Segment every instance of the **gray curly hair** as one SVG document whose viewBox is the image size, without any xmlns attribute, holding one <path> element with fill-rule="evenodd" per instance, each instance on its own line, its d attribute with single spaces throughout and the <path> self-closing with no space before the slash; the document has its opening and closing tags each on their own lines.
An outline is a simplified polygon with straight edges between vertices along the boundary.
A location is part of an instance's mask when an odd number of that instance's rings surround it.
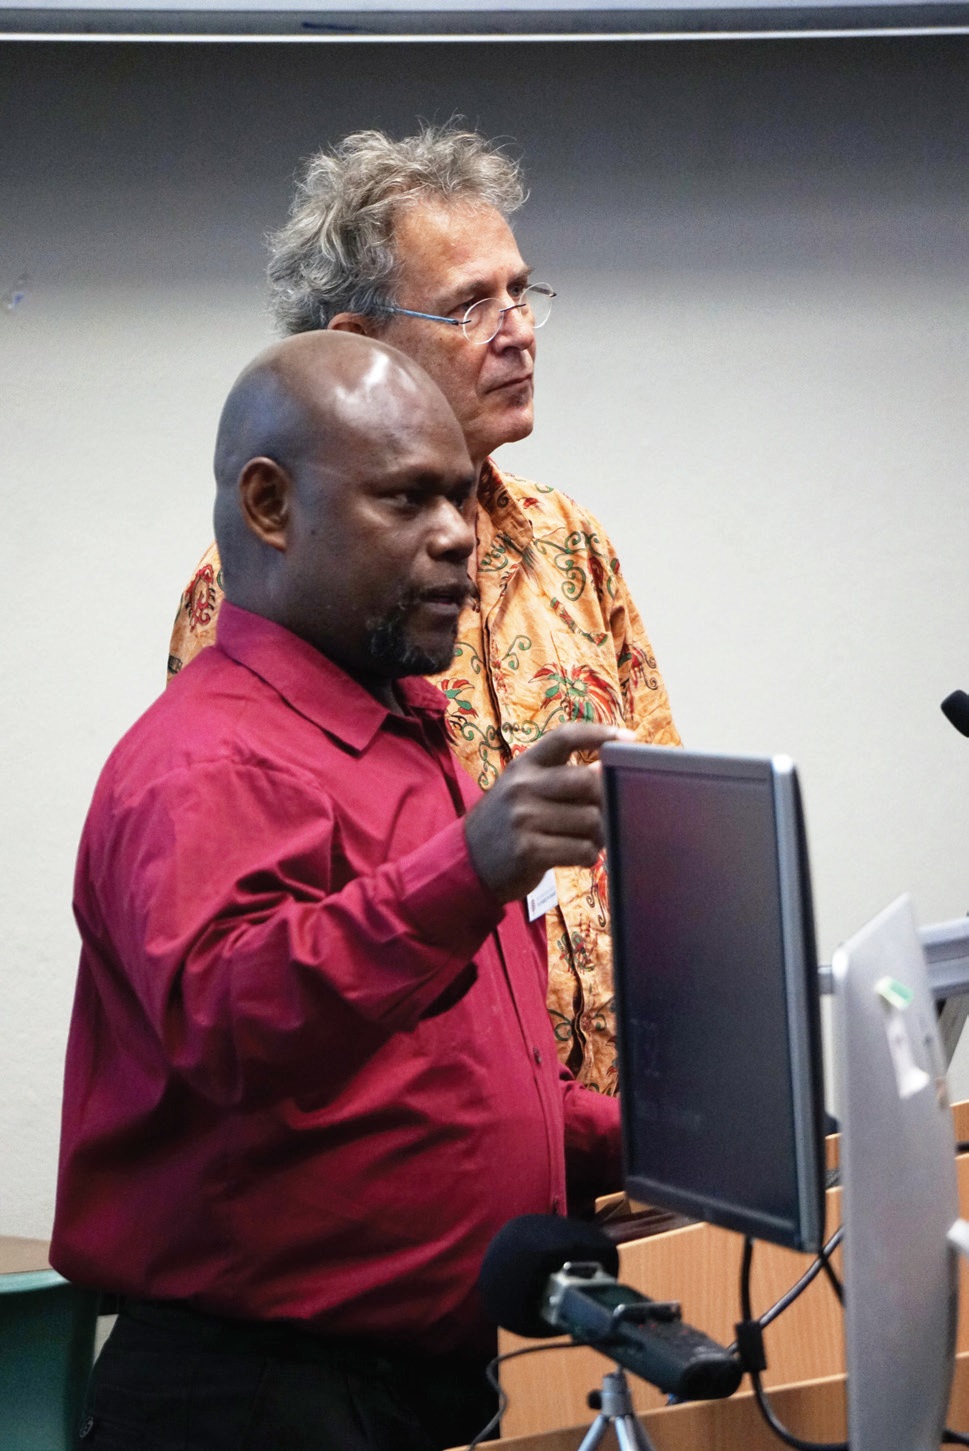
<svg viewBox="0 0 969 1451">
<path fill-rule="evenodd" d="M 340 312 L 358 313 L 382 320 L 388 316 L 398 275 L 393 232 L 400 210 L 429 198 L 488 205 L 507 218 L 527 199 L 518 164 L 476 132 L 460 130 L 451 123 L 442 127 L 424 125 L 418 134 L 396 141 L 376 129 L 349 135 L 333 148 L 316 153 L 305 166 L 286 226 L 268 238 L 270 307 L 280 331 L 288 334 L 323 328 Z"/>
</svg>

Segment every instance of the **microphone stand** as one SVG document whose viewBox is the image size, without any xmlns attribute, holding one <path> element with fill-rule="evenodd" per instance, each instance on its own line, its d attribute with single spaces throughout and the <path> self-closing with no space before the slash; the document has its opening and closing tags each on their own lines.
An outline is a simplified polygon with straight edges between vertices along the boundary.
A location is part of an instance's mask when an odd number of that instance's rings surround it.
<svg viewBox="0 0 969 1451">
<path fill-rule="evenodd" d="M 589 1406 L 600 1411 L 579 1447 L 579 1451 L 595 1451 L 611 1426 L 615 1429 L 620 1451 L 656 1451 L 633 1410 L 629 1389 L 623 1370 L 619 1369 L 604 1374 L 601 1391 L 590 1393 Z"/>
</svg>

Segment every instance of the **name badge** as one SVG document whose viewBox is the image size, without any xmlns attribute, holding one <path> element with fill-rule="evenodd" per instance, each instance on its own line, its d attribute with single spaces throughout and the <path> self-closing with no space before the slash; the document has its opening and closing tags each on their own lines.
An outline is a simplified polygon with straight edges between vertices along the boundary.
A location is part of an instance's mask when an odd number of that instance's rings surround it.
<svg viewBox="0 0 969 1451">
<path fill-rule="evenodd" d="M 526 901 L 529 922 L 533 922 L 558 904 L 558 899 L 554 867 L 550 868 L 545 874 L 537 886 L 527 896 Z"/>
</svg>

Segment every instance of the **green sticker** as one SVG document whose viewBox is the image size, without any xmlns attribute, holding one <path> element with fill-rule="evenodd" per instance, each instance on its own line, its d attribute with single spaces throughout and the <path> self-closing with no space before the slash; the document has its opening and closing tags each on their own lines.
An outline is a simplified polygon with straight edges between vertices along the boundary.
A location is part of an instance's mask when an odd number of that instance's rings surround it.
<svg viewBox="0 0 969 1451">
<path fill-rule="evenodd" d="M 875 988 L 876 993 L 891 1006 L 897 1009 L 905 1009 L 912 1003 L 914 995 L 912 990 L 895 979 L 887 976 L 877 982 Z"/>
</svg>

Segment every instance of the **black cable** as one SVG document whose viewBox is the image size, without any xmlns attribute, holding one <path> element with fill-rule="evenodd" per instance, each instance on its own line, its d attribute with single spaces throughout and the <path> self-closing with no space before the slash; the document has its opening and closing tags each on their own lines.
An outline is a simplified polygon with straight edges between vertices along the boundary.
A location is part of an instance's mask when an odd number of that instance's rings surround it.
<svg viewBox="0 0 969 1451">
<path fill-rule="evenodd" d="M 827 1272 L 839 1301 L 843 1304 L 843 1290 L 839 1279 L 830 1263 L 830 1257 L 843 1239 L 844 1229 L 843 1224 L 835 1230 L 816 1257 L 792 1288 L 766 1312 L 758 1318 L 762 1329 L 766 1328 L 803 1293 L 808 1286 L 822 1271 Z"/>
<path fill-rule="evenodd" d="M 826 1246 L 821 1253 L 823 1268 L 840 1305 L 844 1307 L 844 1292 L 842 1283 L 828 1257 L 830 1252 Z M 835 1233 L 839 1243 L 843 1231 L 839 1228 Z M 831 1248 L 833 1248 L 835 1236 L 832 1236 Z"/>
<path fill-rule="evenodd" d="M 765 1421 L 774 1434 L 788 1446 L 798 1451 L 849 1451 L 848 1441 L 819 1443 L 810 1441 L 798 1437 L 788 1430 L 777 1418 L 763 1389 L 759 1371 L 750 1371 L 750 1378 L 757 1404 Z"/>
<path fill-rule="evenodd" d="M 498 1410 L 489 1422 L 479 1431 L 468 1445 L 467 1451 L 475 1451 L 492 1432 L 497 1430 L 509 1404 L 509 1399 L 498 1378 L 498 1367 L 505 1362 L 522 1356 L 539 1353 L 544 1351 L 583 1348 L 579 1342 L 568 1340 L 546 1340 L 540 1344 L 528 1346 L 496 1356 L 486 1367 L 486 1377 L 498 1396 Z"/>
<path fill-rule="evenodd" d="M 839 1226 L 822 1248 L 820 1252 L 795 1284 L 771 1308 L 758 1318 L 758 1323 L 761 1330 L 765 1329 L 800 1296 L 812 1281 L 823 1271 L 827 1273 L 839 1300 L 843 1305 L 843 1287 L 828 1259 L 841 1242 L 844 1231 L 843 1226 Z M 738 1348 L 736 1340 L 728 1349 L 735 1352 Z M 751 1318 L 745 1315 L 745 1319 Z"/>
<path fill-rule="evenodd" d="M 792 1289 L 755 1323 L 763 1330 L 797 1298 L 823 1268 L 826 1272 L 840 1303 L 844 1303 L 843 1287 L 828 1258 L 841 1241 L 844 1230 L 841 1225 L 823 1247 L 819 1255 Z M 848 1451 L 848 1443 L 818 1443 L 802 1440 L 791 1433 L 777 1420 L 763 1389 L 759 1370 L 751 1367 L 748 1372 L 759 1409 L 771 1430 L 788 1445 L 800 1451 Z M 748 1238 L 745 1242 L 741 1271 L 741 1304 L 744 1321 L 751 1324 L 750 1273 L 754 1241 Z M 969 1435 L 946 1427 L 942 1437 L 943 1444 L 969 1446 Z"/>
<path fill-rule="evenodd" d="M 764 1316 L 755 1322 L 751 1308 L 750 1283 L 754 1240 L 745 1237 L 741 1266 L 740 1285 L 741 1311 L 744 1325 L 758 1324 L 761 1329 L 793 1301 L 822 1269 L 841 1235 L 840 1227 L 796 1286 Z M 799 1438 L 782 1425 L 775 1415 L 762 1386 L 760 1370 L 752 1365 L 748 1372 L 758 1407 L 766 1423 L 776 1436 L 795 1451 L 849 1451 L 848 1442 L 820 1443 Z"/>
</svg>

